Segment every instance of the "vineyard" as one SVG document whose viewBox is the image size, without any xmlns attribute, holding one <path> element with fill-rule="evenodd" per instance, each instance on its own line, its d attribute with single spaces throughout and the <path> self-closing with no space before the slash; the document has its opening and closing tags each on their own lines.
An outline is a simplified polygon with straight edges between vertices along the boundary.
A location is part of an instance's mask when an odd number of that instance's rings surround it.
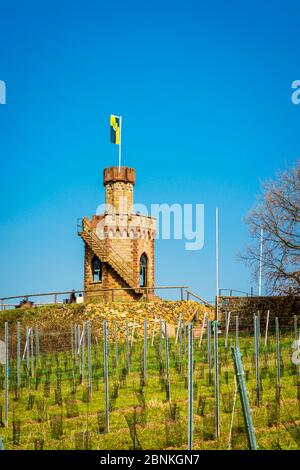
<svg viewBox="0 0 300 470">
<path fill-rule="evenodd" d="M 0 445 L 5 449 L 187 449 L 191 443 L 194 449 L 248 449 L 248 441 L 232 355 L 232 346 L 238 345 L 241 355 L 247 392 L 252 412 L 252 417 L 258 449 L 300 449 L 300 380 L 299 367 L 292 362 L 293 343 L 298 337 L 297 317 L 277 320 L 261 318 L 258 314 L 245 327 L 234 317 L 224 317 L 218 327 L 212 325 L 212 313 L 199 309 L 197 317 L 193 318 L 194 302 L 183 304 L 170 302 L 162 317 L 150 307 L 141 307 L 140 313 L 131 312 L 114 314 L 94 306 L 86 308 L 77 316 L 69 309 L 60 325 L 55 320 L 55 307 L 51 318 L 51 307 L 47 311 L 48 323 L 40 320 L 36 312 L 14 318 L 12 311 L 1 319 L 0 338 L 5 343 L 7 363 L 0 366 Z M 216 434 L 216 410 L 219 403 L 219 435 Z M 215 357 L 219 357 L 216 376 Z M 216 397 L 216 379 L 219 385 Z"/>
</svg>

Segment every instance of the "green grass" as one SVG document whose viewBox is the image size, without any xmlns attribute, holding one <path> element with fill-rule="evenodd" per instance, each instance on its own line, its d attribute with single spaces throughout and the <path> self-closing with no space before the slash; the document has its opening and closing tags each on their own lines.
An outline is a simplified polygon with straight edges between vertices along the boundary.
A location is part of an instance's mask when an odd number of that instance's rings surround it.
<svg viewBox="0 0 300 470">
<path fill-rule="evenodd" d="M 80 358 L 76 358 L 76 369 L 70 350 L 46 354 L 42 351 L 33 377 L 27 377 L 26 362 L 22 364 L 22 385 L 17 400 L 14 392 L 15 358 L 10 363 L 9 426 L 0 430 L 5 449 L 35 449 L 35 439 L 43 439 L 45 449 L 75 449 L 75 434 L 84 431 L 89 431 L 89 447 L 93 449 L 128 449 L 134 447 L 125 416 L 133 416 L 134 407 L 139 405 L 137 394 L 140 385 L 141 371 L 140 360 L 143 349 L 143 340 L 136 340 L 131 352 L 131 366 L 126 378 L 126 385 L 120 389 L 114 410 L 110 412 L 110 433 L 98 434 L 97 412 L 104 412 L 103 351 L 102 338 L 98 335 L 98 344 L 93 342 L 92 359 L 94 380 L 91 400 L 87 404 L 83 400 L 83 394 L 87 385 L 87 350 L 85 354 L 86 363 L 84 385 L 80 383 L 78 367 Z M 283 367 L 281 386 L 280 416 L 268 422 L 268 407 L 273 406 L 276 401 L 276 352 L 275 339 L 271 335 L 267 348 L 261 347 L 260 366 L 262 377 L 262 398 L 260 406 L 256 406 L 255 381 L 255 373 L 253 357 L 253 336 L 241 336 L 239 341 L 244 369 L 248 373 L 247 388 L 252 410 L 257 441 L 260 449 L 280 448 L 285 449 L 297 449 L 297 437 L 290 435 L 293 423 L 299 428 L 299 404 L 297 400 L 297 371 L 291 362 L 292 332 L 287 332 L 281 338 L 281 360 Z M 158 350 L 159 336 L 155 337 L 156 348 L 151 346 L 151 337 L 148 341 L 147 368 L 147 381 L 143 388 L 146 406 L 146 423 L 136 424 L 136 430 L 138 439 L 143 449 L 187 449 L 187 390 L 186 386 L 187 364 L 187 346 L 182 337 L 182 371 L 179 370 L 180 354 L 180 344 L 175 345 L 174 337 L 170 339 L 170 357 L 171 401 L 180 408 L 180 420 L 172 421 L 169 416 L 171 406 L 166 400 L 166 393 L 160 375 Z M 194 343 L 195 361 L 194 380 L 195 384 L 194 403 L 194 449 L 228 449 L 232 403 L 235 387 L 233 365 L 230 348 L 226 351 L 224 345 L 224 339 L 222 334 L 219 339 L 220 379 L 221 433 L 218 440 L 207 435 L 214 430 L 214 384 L 208 384 L 207 351 L 207 343 L 205 337 L 200 352 L 198 338 Z M 110 338 L 109 373 L 110 392 L 119 381 L 126 363 L 126 344 L 119 344 L 118 368 L 115 362 L 115 342 Z M 232 438 L 232 449 L 247 449 L 247 443 L 240 403 L 238 396 Z M 67 418 L 65 399 L 72 393 L 71 379 L 73 375 L 77 382 L 76 391 L 73 395 L 77 402 L 79 413 L 77 417 Z M 62 415 L 63 433 L 60 438 L 54 438 L 51 434 L 51 415 Z M 61 386 L 63 401 L 62 406 L 55 404 L 56 372 L 58 366 L 62 371 Z M 47 408 L 47 419 L 43 422 L 38 422 L 37 400 L 45 400 Z M 13 443 L 13 420 L 20 420 L 21 430 L 19 443 Z M 51 363 L 50 396 L 44 397 L 46 373 Z M 197 413 L 199 402 L 205 404 L 203 416 Z M 32 409 L 28 409 L 29 395 L 33 395 L 35 402 Z M 36 373 L 39 369 L 41 373 L 41 381 L 36 390 Z M 0 406 L 3 405 L 4 392 L 0 382 Z M 170 434 L 169 439 L 166 438 L 166 425 Z M 163 350 L 163 362 L 165 365 L 165 351 Z M 63 349 L 63 345 L 59 343 L 59 350 Z M 0 374 L 3 380 L 3 367 Z"/>
</svg>

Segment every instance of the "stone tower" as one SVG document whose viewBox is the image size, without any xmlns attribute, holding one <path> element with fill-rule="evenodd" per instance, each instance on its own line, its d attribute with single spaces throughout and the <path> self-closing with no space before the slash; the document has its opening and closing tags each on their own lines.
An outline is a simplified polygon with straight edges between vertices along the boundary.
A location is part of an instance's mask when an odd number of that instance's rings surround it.
<svg viewBox="0 0 300 470">
<path fill-rule="evenodd" d="M 93 215 L 92 219 L 83 218 L 79 234 L 85 243 L 84 268 L 84 287 L 86 300 L 108 301 L 113 300 L 138 300 L 142 298 L 153 298 L 154 276 L 154 242 L 156 231 L 156 222 L 154 218 L 133 212 L 133 190 L 135 182 L 135 170 L 127 167 L 110 167 L 104 169 L 105 203 L 105 213 L 98 215 Z"/>
</svg>

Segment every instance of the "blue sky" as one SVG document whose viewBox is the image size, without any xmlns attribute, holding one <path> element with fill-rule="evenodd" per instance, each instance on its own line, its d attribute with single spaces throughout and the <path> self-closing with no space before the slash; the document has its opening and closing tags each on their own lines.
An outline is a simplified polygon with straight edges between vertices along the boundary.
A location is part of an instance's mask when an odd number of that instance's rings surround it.
<svg viewBox="0 0 300 470">
<path fill-rule="evenodd" d="M 0 106 L 1 207 L 0 218 L 0 296 L 29 292 L 82 288 L 83 244 L 76 234 L 76 218 L 93 214 L 104 198 L 102 179 L 103 167 L 117 164 L 117 147 L 109 143 L 109 114 L 114 113 L 123 115 L 123 164 L 135 167 L 137 172 L 135 201 L 145 203 L 203 203 L 205 207 L 205 247 L 199 252 L 185 251 L 183 241 L 156 241 L 156 284 L 185 284 L 208 299 L 212 299 L 215 291 L 214 229 L 215 206 L 220 208 L 220 286 L 249 291 L 253 284 L 249 271 L 237 259 L 236 254 L 247 244 L 247 231 L 243 219 L 254 202 L 259 188 L 259 180 L 270 177 L 280 168 L 294 164 L 299 157 L 300 143 L 299 135 L 300 107 L 291 104 L 291 82 L 300 78 L 299 45 L 300 41 L 297 2 L 274 2 L 264 5 L 258 1 L 201 2 L 197 1 L 75 1 L 0 1 L 0 78 L 7 84 L 7 104 Z"/>
</svg>

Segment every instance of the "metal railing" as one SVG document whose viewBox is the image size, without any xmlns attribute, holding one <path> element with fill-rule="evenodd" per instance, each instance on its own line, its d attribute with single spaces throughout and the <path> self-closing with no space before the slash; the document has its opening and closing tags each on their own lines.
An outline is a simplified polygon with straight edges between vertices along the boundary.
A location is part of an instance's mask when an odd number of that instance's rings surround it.
<svg viewBox="0 0 300 470">
<path fill-rule="evenodd" d="M 187 298 L 188 301 L 192 297 L 196 299 L 206 306 L 210 306 L 208 307 L 214 306 L 215 302 L 210 302 L 205 300 L 198 295 L 188 290 L 186 290 Z"/>
<path fill-rule="evenodd" d="M 74 294 L 81 294 L 83 297 L 87 294 L 94 296 L 100 295 L 106 292 L 110 294 L 110 300 L 115 301 L 115 293 L 118 291 L 134 291 L 137 289 L 131 288 L 100 288 L 87 292 L 83 290 L 62 291 L 42 293 L 35 293 L 31 294 L 27 293 L 22 295 L 4 297 L 0 298 L 0 306 L 1 310 L 5 310 L 21 306 L 22 302 L 18 304 L 15 302 L 9 303 L 8 301 L 23 301 L 30 302 L 32 299 L 40 297 L 51 297 L 52 301 L 44 302 L 35 302 L 33 306 L 50 305 L 62 303 L 59 299 L 59 297 Z M 179 290 L 181 300 L 189 300 L 189 298 L 192 293 L 187 290 L 189 286 L 165 286 L 143 287 L 139 287 L 139 290 L 145 291 L 145 297 L 148 302 L 149 298 L 149 294 L 154 293 L 159 290 Z M 205 301 L 198 297 L 204 304 Z"/>
<path fill-rule="evenodd" d="M 219 294 L 220 298 L 223 294 L 223 292 L 226 293 L 226 292 L 230 294 L 227 296 L 233 296 L 237 294 L 242 294 L 247 297 L 250 296 L 252 297 L 253 295 L 253 289 L 252 287 L 250 293 L 247 292 L 234 289 L 219 288 Z"/>
<path fill-rule="evenodd" d="M 83 290 L 62 291 L 54 292 L 26 294 L 14 296 L 4 297 L 0 298 L 0 309 L 5 310 L 14 308 L 18 308 L 22 306 L 22 301 L 30 303 L 31 301 L 33 303 L 32 307 L 60 304 L 65 303 L 66 299 L 61 300 L 59 297 L 74 294 L 78 294 L 82 296 L 88 295 L 92 297 L 102 296 L 103 301 L 103 293 L 108 293 L 108 295 L 104 297 L 105 301 L 116 301 L 116 293 L 119 291 L 131 291 L 136 292 L 136 288 L 119 288 L 100 288 L 87 292 Z M 181 301 L 188 301 L 194 299 L 200 303 L 208 307 L 214 306 L 215 302 L 208 302 L 198 295 L 190 291 L 188 286 L 175 285 L 177 286 L 169 286 L 139 287 L 139 291 L 144 291 L 144 295 L 140 298 L 149 301 L 151 295 L 160 290 L 178 290 L 180 294 L 179 297 Z M 32 300 L 40 297 L 51 297 L 46 301 L 33 302 Z M 8 301 L 20 301 L 19 303 L 13 302 L 9 303 Z"/>
</svg>

